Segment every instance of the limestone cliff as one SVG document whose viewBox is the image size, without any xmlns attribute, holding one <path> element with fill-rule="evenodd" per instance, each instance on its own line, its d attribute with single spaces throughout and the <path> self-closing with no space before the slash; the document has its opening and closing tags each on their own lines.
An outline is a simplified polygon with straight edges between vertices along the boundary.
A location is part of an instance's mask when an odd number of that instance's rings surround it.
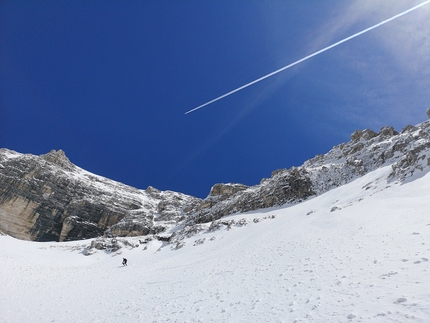
<svg viewBox="0 0 430 323">
<path fill-rule="evenodd" d="M 0 149 L 0 231 L 20 239 L 40 241 L 64 241 L 91 238 L 104 235 L 108 229 L 110 234 L 120 235 L 142 235 L 163 231 L 166 227 L 154 224 L 159 218 L 172 220 L 183 215 L 181 208 L 185 203 L 190 204 L 199 199 L 175 192 L 161 192 L 157 195 L 152 193 L 155 189 L 150 188 L 148 192 L 131 187 L 88 172 L 72 164 L 62 151 L 52 151 L 46 155 L 36 156 L 28 154 L 22 154 L 6 149 Z M 167 210 L 170 203 L 175 206 L 175 211 Z M 138 224 L 134 219 L 139 218 Z M 160 209 L 159 204 L 165 206 Z"/>
</svg>

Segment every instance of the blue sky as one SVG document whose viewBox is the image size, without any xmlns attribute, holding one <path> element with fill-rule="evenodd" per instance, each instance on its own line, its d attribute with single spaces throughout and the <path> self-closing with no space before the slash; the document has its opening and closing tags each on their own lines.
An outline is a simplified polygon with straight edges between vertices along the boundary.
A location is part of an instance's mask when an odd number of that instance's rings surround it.
<svg viewBox="0 0 430 323">
<path fill-rule="evenodd" d="M 0 147 L 37 155 L 61 148 L 73 163 L 91 172 L 143 189 L 150 185 L 162 190 L 172 190 L 204 198 L 215 183 L 232 182 L 254 185 L 277 169 L 301 165 L 306 160 L 348 140 L 354 130 L 367 128 L 377 131 L 383 126 L 391 125 L 400 131 L 406 124 L 416 124 L 426 119 L 425 110 L 430 107 L 430 4 L 213 104 L 189 114 L 185 112 L 221 95 L 418 4 L 425 1 L 360 0 L 292 1 L 5 1 L 0 1 Z"/>
</svg>

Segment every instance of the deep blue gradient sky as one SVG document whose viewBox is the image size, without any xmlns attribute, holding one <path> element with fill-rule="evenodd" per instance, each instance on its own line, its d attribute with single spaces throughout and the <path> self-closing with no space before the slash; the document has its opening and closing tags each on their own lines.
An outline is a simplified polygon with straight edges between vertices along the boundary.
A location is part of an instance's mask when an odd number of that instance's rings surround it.
<svg viewBox="0 0 430 323">
<path fill-rule="evenodd" d="M 425 111 L 430 105 L 430 5 L 426 6 L 209 106 L 186 115 L 186 111 L 422 2 L 418 0 L 249 1 L 34 1 L 2 0 L 0 6 L 0 146 L 23 153 L 44 154 L 53 149 L 62 149 L 73 163 L 91 172 L 143 189 L 150 185 L 162 190 L 172 190 L 204 198 L 215 183 L 232 182 L 254 185 L 277 169 L 300 165 L 306 160 L 329 150 L 335 145 L 347 141 L 354 130 L 367 128 L 377 131 L 383 126 L 392 125 L 398 130 L 408 124 L 416 124 L 426 119 Z"/>
</svg>

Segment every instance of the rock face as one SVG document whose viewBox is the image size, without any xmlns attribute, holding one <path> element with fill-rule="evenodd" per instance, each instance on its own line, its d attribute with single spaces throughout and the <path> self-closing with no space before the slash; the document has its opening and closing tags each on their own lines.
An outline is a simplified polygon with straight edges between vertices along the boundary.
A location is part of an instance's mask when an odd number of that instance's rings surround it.
<svg viewBox="0 0 430 323">
<path fill-rule="evenodd" d="M 198 199 L 183 194 L 171 192 L 161 192 L 155 197 L 149 193 L 90 173 L 72 164 L 61 150 L 51 152 L 42 156 L 25 155 L 5 149 L 0 149 L 0 231 L 21 239 L 40 241 L 64 241 L 91 238 L 103 235 L 107 233 L 118 235 L 142 235 L 163 231 L 166 226 L 159 227 L 155 223 L 158 218 L 172 219 L 183 216 L 181 208 L 185 203 L 190 204 Z M 167 205 L 172 202 L 176 207 L 174 212 L 157 208 L 160 203 Z M 135 218 L 140 219 L 136 224 Z"/>
<path fill-rule="evenodd" d="M 312 189 L 312 184 L 307 176 L 305 171 L 298 168 L 293 168 L 287 171 L 281 171 L 269 180 L 264 180 L 261 184 L 247 188 L 244 187 L 240 190 L 227 196 L 223 195 L 209 195 L 202 203 L 199 211 L 190 215 L 189 222 L 202 223 L 213 221 L 230 214 L 241 212 L 245 212 L 277 205 L 281 205 L 290 202 L 303 200 L 315 194 Z"/>
<path fill-rule="evenodd" d="M 231 183 L 227 184 L 215 184 L 211 189 L 209 195 L 212 196 L 221 196 L 227 198 L 232 195 L 236 193 L 244 190 L 248 188 L 248 186 L 242 184 L 238 184 Z"/>
<path fill-rule="evenodd" d="M 407 125 L 399 134 L 391 127 L 382 127 L 378 133 L 371 130 L 358 130 L 353 133 L 350 141 L 334 147 L 326 155 L 318 155 L 298 167 L 277 170 L 257 185 L 249 187 L 241 184 L 215 184 L 206 199 L 201 199 L 170 191 L 161 191 L 151 187 L 141 190 L 92 174 L 72 164 L 61 150 L 39 156 L 25 155 L 5 149 L 0 149 L 0 231 L 18 238 L 39 241 L 65 241 L 103 236 L 107 237 L 152 235 L 166 241 L 175 234 L 197 230 L 200 224 L 215 221 L 227 215 L 291 203 L 297 203 L 347 183 L 375 169 L 386 166 L 391 167 L 391 180 L 402 181 L 415 174 L 421 174 L 430 170 L 430 119 L 416 126 Z"/>
</svg>

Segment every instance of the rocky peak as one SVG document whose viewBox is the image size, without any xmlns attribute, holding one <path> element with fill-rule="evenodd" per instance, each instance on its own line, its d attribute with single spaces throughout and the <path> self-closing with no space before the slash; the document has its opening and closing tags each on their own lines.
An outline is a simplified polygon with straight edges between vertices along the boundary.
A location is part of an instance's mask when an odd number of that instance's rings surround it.
<svg viewBox="0 0 430 323">
<path fill-rule="evenodd" d="M 66 170 L 71 171 L 75 169 L 75 167 L 66 156 L 63 150 L 59 149 L 61 150 L 52 150 L 48 153 L 40 156 L 41 158 Z"/>
<path fill-rule="evenodd" d="M 159 198 L 161 193 L 161 191 L 151 186 L 150 187 L 149 185 L 145 191 L 147 194 L 154 198 Z"/>
<path fill-rule="evenodd" d="M 382 138 L 388 137 L 392 137 L 398 135 L 398 132 L 394 130 L 394 128 L 390 126 L 385 126 L 387 127 L 382 127 L 378 135 Z"/>
<path fill-rule="evenodd" d="M 367 129 L 363 130 L 357 130 L 351 134 L 351 141 L 355 141 L 354 142 L 358 141 L 362 139 L 365 140 L 369 140 L 377 136 L 378 134 L 375 132 L 371 130 Z"/>
</svg>

